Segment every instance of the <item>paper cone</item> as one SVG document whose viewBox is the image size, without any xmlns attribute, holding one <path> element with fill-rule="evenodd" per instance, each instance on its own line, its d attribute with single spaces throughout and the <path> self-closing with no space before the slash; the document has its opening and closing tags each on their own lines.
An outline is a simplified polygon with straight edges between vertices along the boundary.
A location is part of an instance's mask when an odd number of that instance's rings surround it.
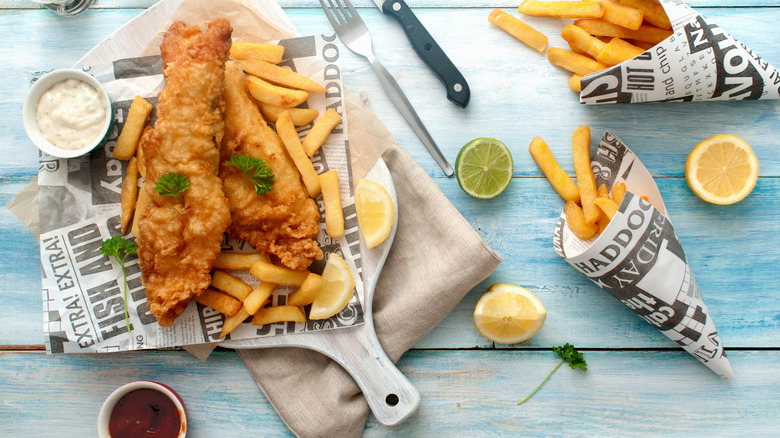
<svg viewBox="0 0 780 438">
<path fill-rule="evenodd" d="M 762 58 L 690 7 L 675 0 L 660 0 L 671 22 L 674 33 L 657 45 L 636 58 L 583 77 L 581 83 L 580 101 L 584 104 L 630 103 L 669 101 L 736 100 L 780 99 L 780 72 Z"/>
<path fill-rule="evenodd" d="M 572 233 L 562 215 L 554 237 L 554 246 L 559 255 L 576 269 L 585 275 L 722 377 L 731 378 L 733 373 L 723 347 L 670 220 L 666 214 L 660 194 L 650 174 L 638 159 L 618 138 L 606 132 L 591 163 L 599 185 L 604 183 L 610 188 L 615 182 L 624 181 L 628 189 L 617 213 L 601 235 L 588 241 L 581 240 Z M 633 193 L 647 194 L 650 202 Z"/>
</svg>

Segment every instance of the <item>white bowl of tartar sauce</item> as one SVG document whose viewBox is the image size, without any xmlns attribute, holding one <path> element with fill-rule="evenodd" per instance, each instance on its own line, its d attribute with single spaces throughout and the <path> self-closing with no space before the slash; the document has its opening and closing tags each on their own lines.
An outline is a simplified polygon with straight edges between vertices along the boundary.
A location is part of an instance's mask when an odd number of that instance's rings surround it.
<svg viewBox="0 0 780 438">
<path fill-rule="evenodd" d="M 114 124 L 113 105 L 107 93 L 98 80 L 84 71 L 71 69 L 63 69 L 50 72 L 38 79 L 30 89 L 23 106 L 23 123 L 29 138 L 42 151 L 57 158 L 71 158 L 80 156 L 90 152 L 107 139 Z"/>
</svg>

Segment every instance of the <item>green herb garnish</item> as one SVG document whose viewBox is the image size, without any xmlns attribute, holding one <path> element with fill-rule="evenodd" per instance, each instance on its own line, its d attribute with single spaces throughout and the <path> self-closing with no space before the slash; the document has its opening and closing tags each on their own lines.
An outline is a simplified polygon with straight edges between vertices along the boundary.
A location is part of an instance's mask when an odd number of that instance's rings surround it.
<svg viewBox="0 0 780 438">
<path fill-rule="evenodd" d="M 167 173 L 158 180 L 155 186 L 155 191 L 161 195 L 159 196 L 171 196 L 177 198 L 184 191 L 190 188 L 190 184 L 187 177 L 178 173 Z"/>
<path fill-rule="evenodd" d="M 137 254 L 137 245 L 133 242 L 127 240 L 121 236 L 116 236 L 112 238 L 104 240 L 101 244 L 100 249 L 103 254 L 109 257 L 114 257 L 119 263 L 122 269 L 124 280 L 124 307 L 126 324 L 128 333 L 132 330 L 129 323 L 129 316 L 127 300 L 128 285 L 125 265 L 125 261 L 128 256 Z"/>
<path fill-rule="evenodd" d="M 587 372 L 587 364 L 583 356 L 583 353 L 578 352 L 574 346 L 568 343 L 564 345 L 552 348 L 562 359 L 538 386 L 525 398 L 516 405 L 521 405 L 533 396 L 561 365 L 567 362 L 572 369 L 580 369 Z"/>
<path fill-rule="evenodd" d="M 269 169 L 263 159 L 241 154 L 233 154 L 230 160 L 225 162 L 225 164 L 236 167 L 244 173 L 245 177 L 245 188 L 251 182 L 257 195 L 263 195 L 267 193 L 272 189 L 275 177 L 271 169 Z"/>
</svg>

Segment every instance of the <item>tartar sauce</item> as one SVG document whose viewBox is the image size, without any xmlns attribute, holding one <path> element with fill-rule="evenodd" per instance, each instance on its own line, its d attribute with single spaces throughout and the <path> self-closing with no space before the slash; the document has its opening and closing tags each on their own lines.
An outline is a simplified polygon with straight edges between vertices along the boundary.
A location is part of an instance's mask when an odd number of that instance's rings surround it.
<svg viewBox="0 0 780 438">
<path fill-rule="evenodd" d="M 88 145 L 104 134 L 103 129 L 106 118 L 106 109 L 108 103 L 103 95 L 90 85 L 77 79 L 67 79 L 54 85 L 48 90 L 42 94 L 37 106 L 36 117 L 39 128 L 46 139 L 59 148 L 71 150 L 79 149 Z"/>
</svg>

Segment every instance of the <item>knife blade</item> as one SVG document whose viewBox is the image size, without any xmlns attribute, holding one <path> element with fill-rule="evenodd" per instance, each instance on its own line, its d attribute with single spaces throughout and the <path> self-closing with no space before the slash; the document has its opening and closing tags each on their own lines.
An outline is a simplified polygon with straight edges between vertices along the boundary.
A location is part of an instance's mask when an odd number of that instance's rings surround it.
<svg viewBox="0 0 780 438">
<path fill-rule="evenodd" d="M 470 99 L 470 89 L 464 77 L 440 47 L 403 0 L 372 0 L 383 13 L 392 17 L 399 22 L 416 52 L 433 71 L 446 87 L 448 100 L 465 109 Z"/>
</svg>

